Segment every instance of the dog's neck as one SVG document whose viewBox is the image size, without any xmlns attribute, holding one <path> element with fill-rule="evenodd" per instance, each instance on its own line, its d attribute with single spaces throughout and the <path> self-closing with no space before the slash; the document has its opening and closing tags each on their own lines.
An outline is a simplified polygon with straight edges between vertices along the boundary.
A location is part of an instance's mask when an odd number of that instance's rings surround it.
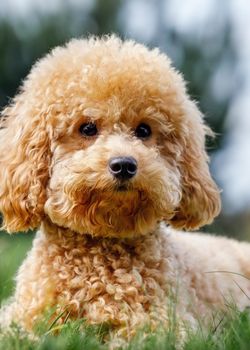
<svg viewBox="0 0 250 350">
<path fill-rule="evenodd" d="M 49 238 L 55 239 L 59 241 L 63 239 L 71 240 L 77 242 L 83 241 L 87 243 L 94 244 L 99 244 L 106 241 L 112 244 L 120 243 L 131 246 L 135 246 L 136 245 L 147 237 L 156 235 L 158 231 L 158 227 L 160 223 L 157 224 L 157 228 L 154 232 L 150 233 L 145 236 L 135 234 L 134 237 L 125 238 L 115 237 L 99 236 L 95 236 L 90 233 L 79 233 L 72 230 L 68 228 L 62 227 L 55 224 L 47 217 L 41 224 L 41 231 Z"/>
</svg>

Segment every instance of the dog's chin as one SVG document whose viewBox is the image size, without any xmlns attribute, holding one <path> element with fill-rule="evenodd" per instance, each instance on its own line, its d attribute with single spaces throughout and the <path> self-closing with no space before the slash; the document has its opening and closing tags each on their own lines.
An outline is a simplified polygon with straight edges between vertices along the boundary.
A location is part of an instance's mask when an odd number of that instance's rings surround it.
<svg viewBox="0 0 250 350">
<path fill-rule="evenodd" d="M 60 199 L 55 195 L 51 195 L 46 204 L 46 213 L 54 223 L 60 226 L 66 227 L 81 234 L 91 234 L 92 236 L 105 237 L 130 238 L 148 234 L 156 228 L 158 222 L 162 217 L 160 210 L 154 206 L 155 201 L 149 197 L 146 191 L 133 188 L 125 184 L 121 183 L 112 188 L 103 190 L 89 189 L 84 191 L 81 196 L 70 198 L 64 194 Z"/>
</svg>

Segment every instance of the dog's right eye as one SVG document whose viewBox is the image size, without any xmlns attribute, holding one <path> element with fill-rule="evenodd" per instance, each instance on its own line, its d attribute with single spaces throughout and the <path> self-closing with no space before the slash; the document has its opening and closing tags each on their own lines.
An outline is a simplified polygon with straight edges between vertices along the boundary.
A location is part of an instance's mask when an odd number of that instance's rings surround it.
<svg viewBox="0 0 250 350">
<path fill-rule="evenodd" d="M 80 126 L 79 130 L 82 135 L 89 137 L 94 136 L 96 135 L 98 131 L 95 123 L 91 122 L 87 123 L 85 123 Z"/>
<path fill-rule="evenodd" d="M 141 139 L 146 139 L 150 137 L 152 132 L 150 126 L 148 124 L 142 123 L 140 124 L 139 124 L 135 130 L 135 136 Z"/>
</svg>

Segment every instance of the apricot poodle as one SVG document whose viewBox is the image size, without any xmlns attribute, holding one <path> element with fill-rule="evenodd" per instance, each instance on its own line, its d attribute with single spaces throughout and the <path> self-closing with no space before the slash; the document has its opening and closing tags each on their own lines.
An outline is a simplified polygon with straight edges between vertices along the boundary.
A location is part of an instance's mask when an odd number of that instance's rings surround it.
<svg viewBox="0 0 250 350">
<path fill-rule="evenodd" d="M 109 323 L 114 337 L 131 337 L 139 326 L 150 324 L 153 328 L 160 323 L 167 327 L 171 295 L 176 295 L 176 313 L 179 320 L 195 325 L 199 318 L 208 318 L 214 309 L 223 309 L 228 301 L 232 299 L 241 310 L 250 304 L 250 245 L 223 238 L 182 232 L 177 229 L 193 230 L 211 222 L 220 210 L 219 192 L 209 173 L 208 160 L 204 144 L 206 134 L 211 133 L 196 105 L 188 96 L 182 76 L 171 65 L 170 60 L 156 49 L 151 50 L 132 41 L 123 42 L 115 36 L 85 40 L 72 40 L 64 47 L 59 47 L 35 64 L 12 103 L 3 110 L 0 135 L 0 207 L 4 220 L 3 226 L 9 233 L 39 228 L 31 250 L 16 275 L 16 289 L 12 300 L 2 308 L 0 319 L 2 327 L 8 326 L 13 320 L 29 332 L 49 308 L 55 310 L 55 315 L 65 309 L 69 318 L 84 318 L 91 324 Z M 59 321 L 64 322 L 65 312 Z"/>
</svg>

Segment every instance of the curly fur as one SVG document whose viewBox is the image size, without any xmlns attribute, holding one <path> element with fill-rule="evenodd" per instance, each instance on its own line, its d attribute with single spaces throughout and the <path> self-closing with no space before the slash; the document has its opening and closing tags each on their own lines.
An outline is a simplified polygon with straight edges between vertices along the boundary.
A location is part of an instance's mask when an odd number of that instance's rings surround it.
<svg viewBox="0 0 250 350">
<path fill-rule="evenodd" d="M 13 302 L 4 308 L 0 320 L 5 326 L 14 320 L 30 331 L 48 307 L 67 308 L 72 318 L 84 317 L 91 323 L 107 322 L 114 327 L 114 333 L 120 336 L 131 336 L 139 325 L 146 323 L 168 322 L 167 301 L 179 282 L 177 308 L 180 319 L 195 322 L 197 315 L 207 315 L 215 307 L 223 308 L 225 298 L 232 296 L 240 308 L 250 303 L 237 284 L 247 292 L 250 288 L 249 280 L 230 274 L 205 274 L 215 270 L 225 270 L 240 273 L 250 277 L 249 256 L 249 245 L 224 239 L 176 231 L 172 228 L 195 229 L 211 222 L 220 210 L 219 192 L 209 173 L 208 158 L 205 149 L 205 136 L 209 132 L 196 105 L 188 96 L 183 79 L 172 67 L 168 58 L 157 50 L 150 50 L 141 45 L 112 36 L 99 39 L 73 40 L 64 47 L 57 48 L 35 65 L 24 82 L 19 93 L 2 113 L 0 137 L 0 208 L 4 218 L 3 227 L 9 232 L 24 231 L 41 226 L 32 248 L 16 276 L 17 285 Z M 117 191 L 117 182 L 106 168 L 110 157 L 134 156 L 138 163 L 138 172 L 123 192 Z M 80 124 L 94 120 L 99 131 L 96 137 L 86 138 L 79 133 Z M 151 125 L 152 137 L 143 141 L 134 136 L 134 129 L 142 122 Z"/>
</svg>

